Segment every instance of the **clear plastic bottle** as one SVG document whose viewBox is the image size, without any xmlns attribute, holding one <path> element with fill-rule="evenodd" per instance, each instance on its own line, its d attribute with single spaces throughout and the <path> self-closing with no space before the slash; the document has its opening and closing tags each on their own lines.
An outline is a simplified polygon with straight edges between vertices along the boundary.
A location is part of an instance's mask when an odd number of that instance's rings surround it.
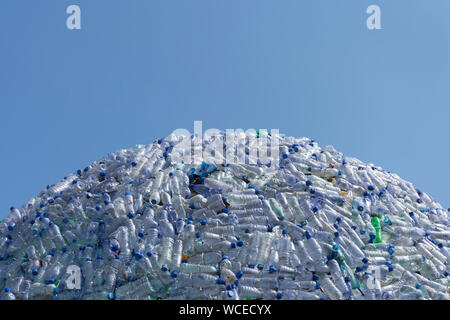
<svg viewBox="0 0 450 320">
<path fill-rule="evenodd" d="M 320 286 L 321 288 L 328 297 L 333 300 L 339 300 L 343 299 L 343 296 L 339 289 L 337 288 L 331 279 L 327 277 L 323 277 L 320 281 Z"/>
</svg>

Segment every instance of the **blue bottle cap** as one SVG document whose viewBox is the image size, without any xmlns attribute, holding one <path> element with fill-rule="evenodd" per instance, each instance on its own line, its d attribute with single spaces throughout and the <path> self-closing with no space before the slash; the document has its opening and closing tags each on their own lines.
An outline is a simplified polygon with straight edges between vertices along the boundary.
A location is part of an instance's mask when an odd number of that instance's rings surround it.
<svg viewBox="0 0 450 320">
<path fill-rule="evenodd" d="M 306 239 L 310 239 L 312 237 L 309 231 L 305 231 L 305 235 Z"/>
</svg>

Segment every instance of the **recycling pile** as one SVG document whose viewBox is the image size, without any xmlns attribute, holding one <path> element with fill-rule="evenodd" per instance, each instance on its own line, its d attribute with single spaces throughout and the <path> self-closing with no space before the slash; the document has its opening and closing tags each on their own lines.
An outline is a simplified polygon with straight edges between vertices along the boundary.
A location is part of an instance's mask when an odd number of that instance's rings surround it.
<svg viewBox="0 0 450 320">
<path fill-rule="evenodd" d="M 237 135 L 239 154 L 257 164 L 234 164 L 207 157 L 194 164 L 186 164 L 174 157 L 174 151 L 181 138 L 173 135 L 150 144 L 116 152 L 50 186 L 20 208 L 11 208 L 10 214 L 0 223 L 0 286 L 2 299 L 316 299 L 449 299 L 449 213 L 427 195 L 399 177 L 376 166 L 345 157 L 330 146 L 320 148 L 314 140 L 257 133 L 256 142 L 263 134 L 270 144 L 279 143 L 279 154 L 261 159 L 251 159 L 251 148 L 263 148 L 252 142 L 245 146 L 245 138 Z M 203 147 L 224 138 L 204 138 Z"/>
</svg>

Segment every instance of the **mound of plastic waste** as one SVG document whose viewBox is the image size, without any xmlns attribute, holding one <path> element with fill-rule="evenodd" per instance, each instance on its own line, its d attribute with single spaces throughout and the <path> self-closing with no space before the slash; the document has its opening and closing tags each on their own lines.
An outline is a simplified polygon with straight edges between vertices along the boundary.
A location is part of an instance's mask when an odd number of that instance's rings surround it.
<svg viewBox="0 0 450 320">
<path fill-rule="evenodd" d="M 229 163 L 206 157 L 196 164 L 187 164 L 172 155 L 181 138 L 173 135 L 150 144 L 116 152 L 47 188 L 21 208 L 11 208 L 10 215 L 0 223 L 0 284 L 3 299 L 449 299 L 448 265 L 450 236 L 448 211 L 410 183 L 376 166 L 345 157 L 330 146 L 320 148 L 314 140 L 265 134 L 270 145 L 277 141 L 279 153 L 251 164 Z M 265 148 L 245 139 L 237 144 L 237 153 L 248 160 L 253 156 L 249 150 Z M 214 141 L 225 140 L 223 136 L 203 140 L 203 148 Z"/>
</svg>

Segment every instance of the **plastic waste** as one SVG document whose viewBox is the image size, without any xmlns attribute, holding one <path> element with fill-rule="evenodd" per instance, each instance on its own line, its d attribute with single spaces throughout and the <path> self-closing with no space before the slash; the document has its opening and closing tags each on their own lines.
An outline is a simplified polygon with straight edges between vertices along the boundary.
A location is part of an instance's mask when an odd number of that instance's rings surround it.
<svg viewBox="0 0 450 320">
<path fill-rule="evenodd" d="M 117 151 L 48 187 L 20 208 L 12 207 L 9 214 L 0 224 L 0 299 L 278 299 L 450 299 L 448 283 L 450 248 L 449 212 L 429 196 L 391 172 L 343 155 L 330 146 L 322 148 L 313 140 L 260 133 L 247 140 L 236 134 L 238 163 L 228 161 L 223 156 L 235 153 L 225 142 L 225 152 L 188 163 L 175 156 L 192 152 L 182 148 L 180 136 L 170 135 L 151 144 Z M 194 143 L 200 141 L 200 149 L 208 150 L 218 141 L 225 141 L 225 133 L 217 136 L 194 137 Z M 260 160 L 256 156 L 266 150 L 274 140 L 279 144 L 279 154 L 266 154 Z M 262 138 L 267 139 L 267 147 L 257 141 Z"/>
</svg>

